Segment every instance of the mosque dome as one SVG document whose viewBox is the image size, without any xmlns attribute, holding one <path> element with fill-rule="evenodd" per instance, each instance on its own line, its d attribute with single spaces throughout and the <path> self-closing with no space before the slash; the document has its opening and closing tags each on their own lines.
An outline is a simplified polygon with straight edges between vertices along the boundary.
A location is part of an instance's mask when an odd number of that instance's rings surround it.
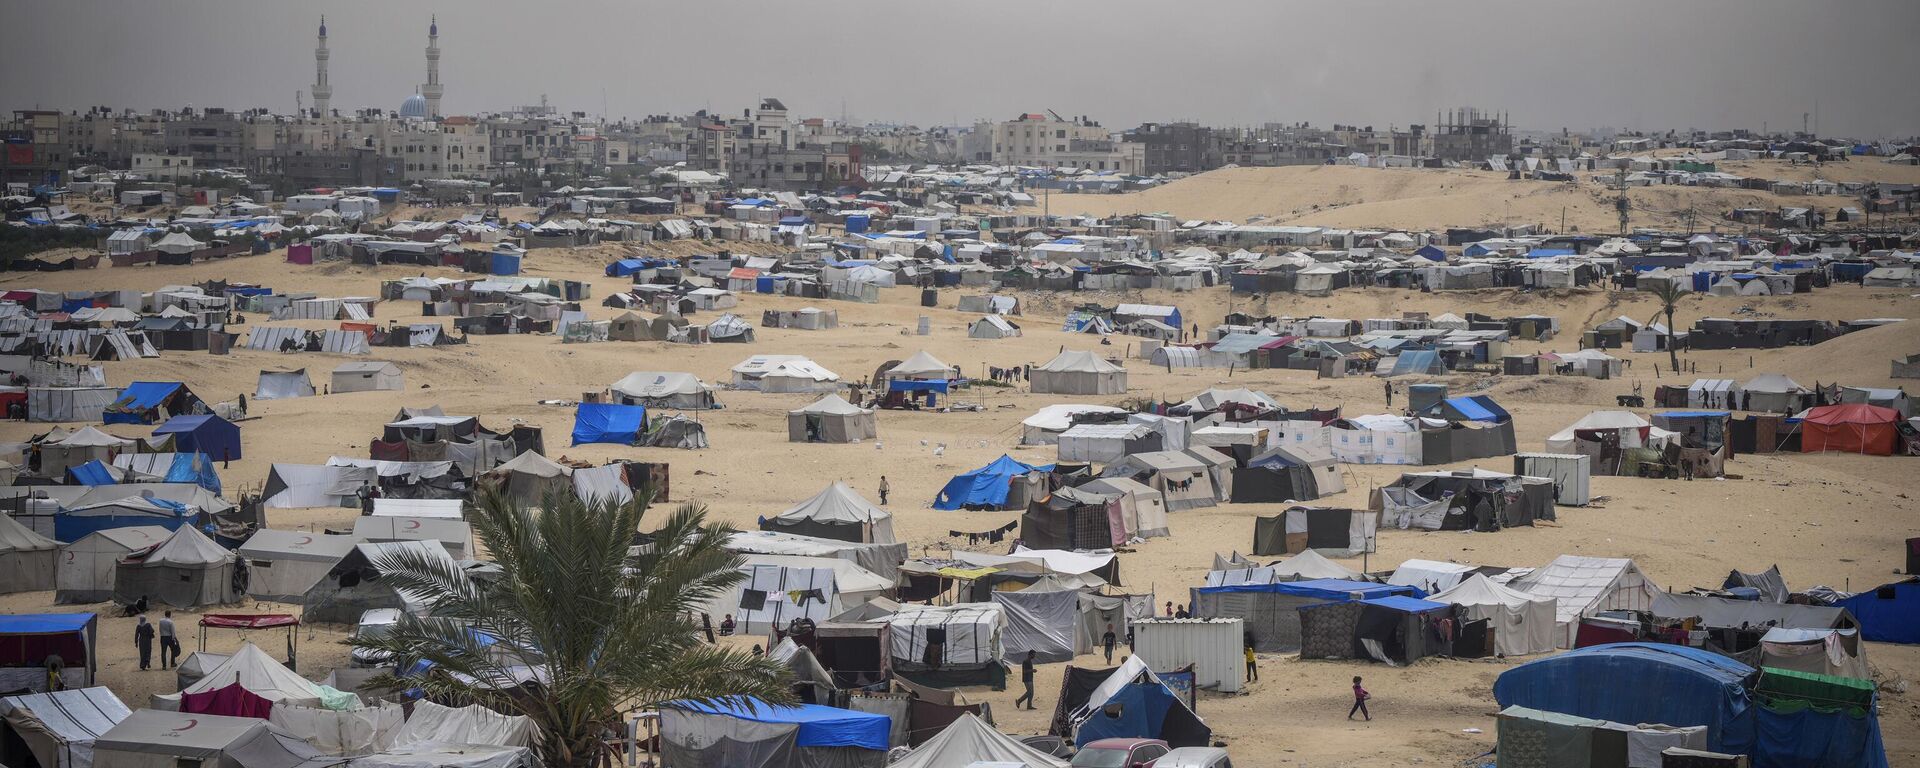
<svg viewBox="0 0 1920 768">
<path fill-rule="evenodd" d="M 428 114 L 427 103 L 424 97 L 416 92 L 405 100 L 400 110 L 400 117 L 426 118 Z"/>
</svg>

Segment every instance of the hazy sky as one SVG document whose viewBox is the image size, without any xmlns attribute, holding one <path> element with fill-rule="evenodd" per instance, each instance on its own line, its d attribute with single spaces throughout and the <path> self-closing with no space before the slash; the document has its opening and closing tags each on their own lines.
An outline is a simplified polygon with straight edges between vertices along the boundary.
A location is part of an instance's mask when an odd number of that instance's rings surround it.
<svg viewBox="0 0 1920 768">
<path fill-rule="evenodd" d="M 1220 126 L 1299 121 L 1387 126 L 1432 121 L 1435 110 L 1462 104 L 1507 111 L 1520 129 L 1795 127 L 1817 106 L 1822 134 L 1893 138 L 1920 132 L 1920 100 L 1900 84 L 1920 14 L 1915 0 L 1701 0 L 1325 2 L 1270 0 L 839 0 L 560 1 L 268 0 L 0 0 L 0 108 L 224 106 L 290 112 L 313 80 L 314 32 L 322 11 L 329 24 L 334 108 L 397 108 L 423 79 L 428 16 L 440 15 L 445 113 L 472 113 L 536 102 L 544 92 L 557 107 L 619 118 L 707 109 L 730 114 L 775 95 L 799 115 L 932 124 L 1008 118 L 1028 110 L 1090 116 L 1111 128 L 1186 118 Z"/>
</svg>

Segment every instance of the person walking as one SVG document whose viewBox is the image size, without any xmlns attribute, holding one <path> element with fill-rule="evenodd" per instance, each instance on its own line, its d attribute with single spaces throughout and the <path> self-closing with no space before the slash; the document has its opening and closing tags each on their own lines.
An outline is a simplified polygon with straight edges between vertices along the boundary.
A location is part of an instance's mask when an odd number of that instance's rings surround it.
<svg viewBox="0 0 1920 768">
<path fill-rule="evenodd" d="M 150 669 L 155 633 L 154 625 L 149 623 L 145 615 L 139 615 L 134 634 L 134 639 L 138 651 L 139 667 L 143 672 Z"/>
<path fill-rule="evenodd" d="M 1392 407 L 1392 402 L 1394 391 L 1392 382 L 1388 381 L 1389 382 L 1384 382 L 1386 405 L 1389 409 Z"/>
<path fill-rule="evenodd" d="M 1026 709 L 1031 710 L 1038 708 L 1034 705 L 1035 694 L 1034 685 L 1034 661 L 1036 652 L 1030 650 L 1022 662 L 1021 667 L 1022 682 L 1024 686 L 1024 694 L 1015 700 L 1016 709 L 1021 709 L 1021 702 L 1026 702 Z"/>
<path fill-rule="evenodd" d="M 1251 643 L 1247 643 L 1244 648 L 1244 655 L 1246 667 L 1246 682 L 1258 681 L 1258 677 L 1254 645 Z"/>
<path fill-rule="evenodd" d="M 1108 665 L 1113 664 L 1113 658 L 1118 638 L 1115 632 L 1112 624 L 1108 624 L 1102 638 L 1104 648 L 1105 660 Z"/>
<path fill-rule="evenodd" d="M 878 492 L 881 505 L 884 506 L 888 503 L 888 499 L 890 488 L 887 478 L 884 475 L 880 477 L 878 488 Z"/>
<path fill-rule="evenodd" d="M 180 645 L 177 638 L 175 625 L 172 619 L 172 614 L 170 610 L 163 612 L 163 617 L 158 623 L 158 637 L 160 645 L 160 656 L 163 670 L 169 668 L 172 664 L 177 663 L 180 652 Z"/>
<path fill-rule="evenodd" d="M 1346 718 L 1351 720 L 1355 712 L 1360 713 L 1369 722 L 1371 718 L 1367 706 L 1367 702 L 1370 698 L 1370 694 L 1362 685 L 1362 676 L 1356 676 L 1352 678 L 1353 686 L 1354 703 Z"/>
</svg>

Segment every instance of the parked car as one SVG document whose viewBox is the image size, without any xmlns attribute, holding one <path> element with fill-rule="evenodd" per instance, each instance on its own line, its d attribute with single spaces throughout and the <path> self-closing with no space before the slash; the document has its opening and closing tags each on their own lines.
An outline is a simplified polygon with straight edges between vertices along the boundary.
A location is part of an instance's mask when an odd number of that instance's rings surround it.
<svg viewBox="0 0 1920 768">
<path fill-rule="evenodd" d="M 1173 749 L 1158 759 L 1153 768 L 1233 768 L 1226 749 L 1215 747 L 1182 747 Z"/>
<path fill-rule="evenodd" d="M 1169 753 L 1170 747 L 1165 741 L 1156 739 L 1122 738 L 1095 740 L 1079 748 L 1070 764 L 1079 768 L 1154 768 L 1157 760 Z"/>
<path fill-rule="evenodd" d="M 383 608 L 367 610 L 363 613 L 352 634 L 353 640 L 370 639 L 382 636 L 391 631 L 399 620 L 400 611 L 396 609 Z M 362 648 L 356 645 L 350 652 L 351 665 L 357 667 L 381 667 L 392 663 L 391 655 L 385 652 Z"/>
</svg>

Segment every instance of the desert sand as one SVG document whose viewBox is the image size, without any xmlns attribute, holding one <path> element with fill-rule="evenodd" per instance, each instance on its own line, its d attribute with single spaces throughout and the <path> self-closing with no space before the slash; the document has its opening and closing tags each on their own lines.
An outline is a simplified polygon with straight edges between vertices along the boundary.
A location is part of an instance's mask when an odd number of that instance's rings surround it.
<svg viewBox="0 0 1920 768">
<path fill-rule="evenodd" d="M 1586 291 L 1523 294 L 1505 290 L 1433 294 L 1375 289 L 1342 291 L 1320 300 L 1278 294 L 1255 302 L 1223 292 L 1027 296 L 1023 338 L 968 340 L 955 291 L 942 291 L 940 309 L 920 308 L 917 289 L 897 288 L 872 305 L 745 295 L 737 312 L 757 324 L 761 310 L 816 305 L 839 310 L 842 327 L 827 332 L 758 328 L 756 343 L 695 346 L 624 342 L 567 345 L 547 335 L 479 336 L 466 346 L 380 350 L 370 358 L 237 350 L 225 357 L 172 351 L 157 359 L 107 364 L 109 382 L 180 379 L 209 401 L 252 392 L 258 371 L 305 367 L 319 386 L 334 366 L 353 359 L 392 360 L 405 370 L 407 390 L 250 402 L 253 419 L 243 423 L 245 457 L 221 471 L 230 495 L 262 484 L 273 462 L 322 463 L 331 455 L 363 457 L 380 428 L 402 406 L 440 405 L 500 430 L 520 421 L 545 427 L 549 454 L 597 462 L 619 456 L 671 463 L 673 503 L 696 500 L 721 520 L 745 529 L 840 478 L 873 498 L 881 474 L 891 481 L 896 530 L 916 555 L 956 547 L 948 531 L 988 530 L 1017 518 L 1013 512 L 936 512 L 928 505 L 949 477 L 1007 453 L 1027 461 L 1052 461 L 1053 448 L 1018 446 L 1019 422 L 1046 403 L 1120 401 L 1030 394 L 1021 389 L 965 392 L 956 399 L 984 405 L 982 412 L 881 412 L 879 441 L 849 446 L 786 443 L 785 413 L 811 397 L 721 391 L 724 409 L 700 413 L 713 447 L 703 452 L 596 445 L 566 448 L 573 409 L 539 405 L 541 399 L 576 399 L 635 370 L 689 371 L 714 384 L 728 380 L 728 367 L 755 353 L 804 353 L 851 381 L 922 349 L 970 371 L 1044 361 L 1063 348 L 1129 352 L 1126 336 L 1109 346 L 1058 330 L 1065 306 L 1078 301 L 1173 303 L 1193 321 L 1210 326 L 1230 311 L 1367 318 L 1411 310 L 1555 315 L 1564 329 L 1554 342 L 1516 342 L 1517 351 L 1576 349 L 1579 330 L 1617 314 L 1648 319 L 1656 307 L 1641 295 Z M 1790 585 L 1862 589 L 1893 580 L 1905 537 L 1920 534 L 1920 474 L 1907 459 L 1795 454 L 1738 457 L 1727 468 L 1741 478 L 1685 482 L 1596 477 L 1593 507 L 1561 509 L 1559 522 L 1493 533 L 1385 531 L 1366 567 L 1384 571 L 1408 557 L 1534 567 L 1565 553 L 1633 558 L 1663 587 L 1717 586 L 1729 570 L 1780 567 Z M 1260 680 L 1241 696 L 1203 695 L 1198 711 L 1246 766 L 1390 766 L 1462 761 L 1494 746 L 1492 680 L 1513 661 L 1426 660 L 1404 668 L 1262 656 Z M 0 276 L 2 287 L 141 289 L 220 278 L 330 296 L 373 295 L 379 281 L 420 275 L 419 267 L 292 266 L 277 252 L 216 263 Z M 1248 549 L 1255 515 L 1275 513 L 1282 505 L 1248 504 L 1174 513 L 1171 538 L 1153 539 L 1121 555 L 1124 589 L 1183 604 L 1218 552 Z M 1686 354 L 1700 374 L 1744 379 L 1759 372 L 1783 372 L 1801 381 L 1890 387 L 1888 359 L 1920 350 L 1920 322 L 1870 330 L 1813 348 Z M 1624 379 L 1446 376 L 1455 392 L 1489 393 L 1514 413 L 1521 450 L 1539 450 L 1544 438 L 1620 394 L 1674 380 L 1664 354 L 1626 355 L 1633 363 Z M 1264 390 L 1289 407 L 1340 406 L 1351 416 L 1385 410 L 1378 378 L 1317 380 L 1303 371 L 1158 370 L 1130 359 L 1131 395 L 1180 400 L 1215 384 Z M 1738 314 L 1801 318 L 1920 317 L 1920 303 L 1904 292 L 1844 286 L 1791 297 L 1688 298 L 1677 321 Z M 1920 703 L 1904 688 L 1920 675 L 1920 649 L 1872 643 L 1866 653 L 1883 683 L 1883 727 L 1892 764 L 1920 762 Z M 101 680 L 134 706 L 174 686 L 171 672 L 136 670 L 129 619 L 100 623 Z M 591 281 L 589 316 L 606 319 L 619 313 L 597 303 L 625 281 L 602 276 L 601 266 L 631 249 L 609 247 L 535 251 L 526 261 L 528 274 Z M 1061 664 L 1040 671 L 1040 712 L 1015 711 L 1017 690 L 967 692 L 993 705 L 1000 728 L 1017 734 L 1042 732 L 1056 696 Z M 345 627 L 302 627 L 299 671 L 317 680 L 346 660 Z M 1418 197 L 1395 204 L 1409 217 L 1457 191 L 1509 183 L 1467 174 L 1406 180 Z M 1349 491 L 1316 504 L 1364 506 L 1369 490 L 1396 479 L 1402 468 L 1346 465 Z M 269 527 L 308 530 L 351 525 L 355 509 L 271 510 Z M 1349 678 L 1360 673 L 1376 696 L 1372 723 L 1345 722 Z M 108 610 L 108 605 L 54 607 L 45 592 L 0 596 L 4 612 Z M 1141 210 L 1178 209 L 1180 185 L 1239 183 L 1245 171 L 1171 184 Z M 1240 210 L 1182 211 L 1182 215 L 1226 219 L 1266 211 L 1290 193 L 1269 191 Z M 1317 186 L 1349 174 L 1386 179 L 1398 171 L 1300 169 Z M 378 322 L 417 320 L 418 304 L 385 302 L 374 313 Z M 0 440 L 21 440 L 49 425 L 6 423 Z M 209 638 L 209 650 L 232 650 L 239 636 L 226 630 Z M 1133 209 L 1123 197 L 1086 199 L 1086 208 Z M 673 253 L 712 252 L 725 244 L 675 243 Z M 931 336 L 910 335 L 920 315 L 931 318 Z M 283 640 L 268 632 L 261 645 L 278 656 Z M 1372 191 L 1324 192 L 1336 199 L 1364 199 Z M 1366 215 L 1370 224 L 1395 224 L 1382 208 Z M 298 610 L 297 606 L 258 604 L 231 610 Z M 182 616 L 186 645 L 195 646 L 191 616 Z M 1510 471 L 1510 459 L 1489 459 L 1478 465 Z M 146 432 L 117 426 L 107 431 L 132 437 Z"/>
</svg>

